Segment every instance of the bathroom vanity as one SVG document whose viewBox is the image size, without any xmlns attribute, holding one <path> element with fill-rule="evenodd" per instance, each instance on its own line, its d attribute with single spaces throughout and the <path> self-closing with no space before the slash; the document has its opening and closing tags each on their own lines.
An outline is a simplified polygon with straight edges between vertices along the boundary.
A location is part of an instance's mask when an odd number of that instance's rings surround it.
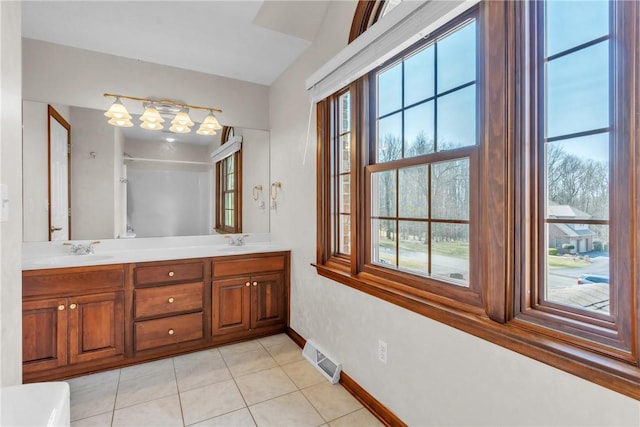
<svg viewBox="0 0 640 427">
<path fill-rule="evenodd" d="M 290 251 L 267 242 L 231 247 L 220 240 L 220 244 L 173 245 L 143 248 L 145 242 L 130 243 L 128 248 L 113 249 L 108 242 L 93 254 L 79 256 L 49 252 L 30 255 L 23 260 L 23 376 L 25 382 L 54 380 L 127 365 L 286 331 L 288 325 L 290 270 Z M 48 246 L 57 248 L 62 245 L 50 242 Z"/>
</svg>

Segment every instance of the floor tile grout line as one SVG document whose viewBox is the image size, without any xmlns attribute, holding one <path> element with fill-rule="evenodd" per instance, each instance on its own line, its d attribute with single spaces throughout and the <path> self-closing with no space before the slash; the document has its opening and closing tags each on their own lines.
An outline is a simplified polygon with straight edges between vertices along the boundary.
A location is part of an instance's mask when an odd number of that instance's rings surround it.
<svg viewBox="0 0 640 427">
<path fill-rule="evenodd" d="M 230 367 L 229 367 L 227 362 L 222 352 L 220 352 L 224 363 L 231 376 L 232 379 L 239 393 L 242 398 L 245 405 L 245 408 L 249 413 L 253 421 L 256 426 L 258 425 L 247 403 L 245 398 L 240 389 L 236 381 L 236 378 L 231 371 Z M 235 411 L 230 411 L 233 412 Z M 220 414 L 223 415 L 225 414 Z"/>
<path fill-rule="evenodd" d="M 113 408 L 111 414 L 111 419 L 110 426 L 113 427 L 113 425 L 115 417 L 116 404 L 120 385 L 120 381 L 122 374 L 122 368 L 118 369 L 118 378 L 116 388 L 116 392 L 113 403 Z"/>
<path fill-rule="evenodd" d="M 184 412 L 182 404 L 182 400 L 180 390 L 180 388 L 178 384 L 178 376 L 176 370 L 175 357 L 171 357 L 174 373 L 174 377 L 176 382 L 176 386 L 178 399 L 180 410 L 182 421 L 182 427 L 186 426 L 186 422 L 184 414 Z"/>
<path fill-rule="evenodd" d="M 248 404 L 237 383 L 237 379 L 250 375 L 276 368 L 280 368 L 295 387 L 294 391 L 270 398 L 260 402 L 256 402 L 255 405 L 264 403 L 270 401 L 298 392 L 302 394 L 304 398 L 311 406 L 326 424 L 350 415 L 362 409 L 361 407 L 330 420 L 326 420 L 315 405 L 312 403 L 304 392 L 304 390 L 320 385 L 322 381 L 302 387 L 297 384 L 294 379 L 284 368 L 285 367 L 305 360 L 292 360 L 285 363 L 281 363 L 277 361 L 269 349 L 278 345 L 285 345 L 285 343 L 275 344 L 268 346 L 261 342 L 260 339 L 256 339 L 261 349 L 265 350 L 268 355 L 275 361 L 276 365 L 253 372 L 246 373 L 237 377 L 233 374 L 227 361 L 223 353 L 218 348 L 217 350 L 239 393 L 244 402 L 244 409 L 247 409 L 254 422 L 257 426 L 257 422 Z M 113 426 L 115 418 L 115 411 L 165 398 L 170 396 L 163 396 L 143 402 L 121 408 L 116 408 L 122 377 L 122 368 L 118 369 L 116 385 L 116 391 L 111 412 L 111 426 Z M 178 377 L 175 356 L 171 358 L 171 364 L 173 368 L 173 375 L 181 413 L 183 427 L 187 426 L 185 418 L 184 409 L 182 405 L 182 393 L 178 386 Z M 228 414 L 243 409 L 243 407 L 232 411 L 218 415 L 214 418 Z M 95 416 L 109 413 L 104 411 L 104 413 L 91 415 Z M 245 353 L 252 350 L 247 350 L 239 353 Z M 237 353 L 229 353 L 232 355 Z"/>
</svg>

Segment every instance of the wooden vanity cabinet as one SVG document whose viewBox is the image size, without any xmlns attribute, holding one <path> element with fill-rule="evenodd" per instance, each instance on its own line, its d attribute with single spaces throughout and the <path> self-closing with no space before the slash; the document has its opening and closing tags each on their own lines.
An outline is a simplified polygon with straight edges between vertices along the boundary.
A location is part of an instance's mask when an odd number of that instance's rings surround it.
<svg viewBox="0 0 640 427">
<path fill-rule="evenodd" d="M 23 370 L 25 381 L 40 375 L 51 375 L 57 372 L 61 375 L 79 365 L 121 359 L 124 353 L 124 273 L 122 265 L 113 266 L 39 270 L 23 272 Z"/>
<path fill-rule="evenodd" d="M 136 354 L 146 351 L 168 351 L 166 346 L 174 346 L 184 343 L 201 345 L 205 337 L 204 325 L 205 311 L 205 282 L 209 275 L 203 260 L 189 260 L 168 262 L 136 264 L 134 271 L 135 282 L 134 297 L 134 321 L 133 325 L 134 347 Z"/>
<path fill-rule="evenodd" d="M 142 362 L 286 331 L 288 323 L 290 252 L 274 252 L 181 260 L 23 271 L 23 378 L 25 382 L 56 380 Z"/>
<path fill-rule="evenodd" d="M 225 335 L 238 334 L 270 328 L 277 329 L 286 327 L 288 315 L 288 293 L 285 275 L 288 270 L 288 254 L 280 254 L 255 257 L 246 257 L 239 259 L 222 259 L 213 261 L 212 302 L 212 333 L 214 338 Z"/>
</svg>

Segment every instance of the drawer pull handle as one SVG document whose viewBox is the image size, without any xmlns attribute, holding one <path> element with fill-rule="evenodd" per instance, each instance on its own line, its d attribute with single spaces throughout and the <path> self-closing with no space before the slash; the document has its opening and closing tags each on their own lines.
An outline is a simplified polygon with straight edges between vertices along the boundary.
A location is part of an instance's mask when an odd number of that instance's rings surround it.
<svg viewBox="0 0 640 427">
<path fill-rule="evenodd" d="M 65 305 L 62 304 L 58 306 L 58 310 L 61 311 L 65 310 Z"/>
<path fill-rule="evenodd" d="M 168 303 L 172 303 L 174 302 L 174 298 L 173 297 L 169 297 L 171 298 L 168 298 Z"/>
<path fill-rule="evenodd" d="M 254 287 L 257 286 L 258 282 L 256 281 L 254 281 L 253 284 Z"/>
<path fill-rule="evenodd" d="M 77 308 L 77 306 L 74 302 L 73 304 L 70 304 L 69 308 L 73 310 Z"/>
<path fill-rule="evenodd" d="M 169 335 L 174 335 L 175 332 L 174 329 L 169 329 L 168 332 Z"/>
<path fill-rule="evenodd" d="M 172 277 L 176 274 L 172 271 L 170 271 L 168 274 L 169 277 Z"/>
<path fill-rule="evenodd" d="M 246 282 L 245 285 L 247 287 L 251 286 L 250 285 L 250 282 Z"/>
</svg>

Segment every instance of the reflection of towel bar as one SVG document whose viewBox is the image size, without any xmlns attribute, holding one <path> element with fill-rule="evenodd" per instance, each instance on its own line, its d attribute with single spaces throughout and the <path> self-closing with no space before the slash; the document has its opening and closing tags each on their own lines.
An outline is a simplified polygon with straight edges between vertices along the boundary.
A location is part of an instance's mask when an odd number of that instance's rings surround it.
<svg viewBox="0 0 640 427">
<path fill-rule="evenodd" d="M 189 161 L 177 160 L 154 159 L 148 158 L 127 157 L 123 157 L 123 161 L 137 161 L 152 162 L 165 163 L 180 164 L 203 165 L 211 167 L 214 165 L 208 162 Z"/>
</svg>

